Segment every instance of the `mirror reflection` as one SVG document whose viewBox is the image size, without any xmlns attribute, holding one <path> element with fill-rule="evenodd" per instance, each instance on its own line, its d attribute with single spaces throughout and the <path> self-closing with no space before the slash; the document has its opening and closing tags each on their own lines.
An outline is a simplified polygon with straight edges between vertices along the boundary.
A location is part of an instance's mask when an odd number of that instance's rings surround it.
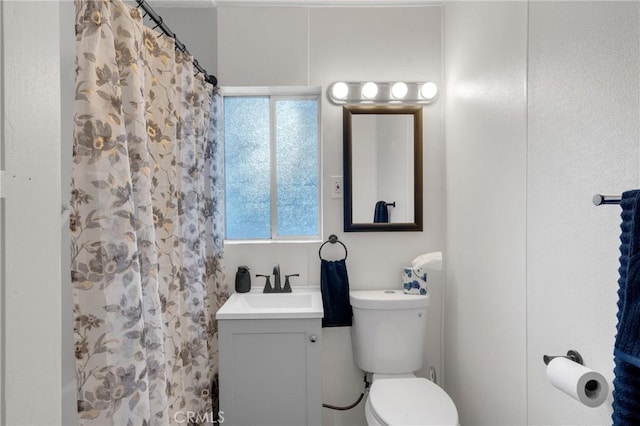
<svg viewBox="0 0 640 426">
<path fill-rule="evenodd" d="M 345 190 L 345 231 L 369 231 L 422 230 L 422 122 L 420 106 L 362 106 L 345 106 L 343 110 Z"/>
<path fill-rule="evenodd" d="M 413 116 L 405 114 L 374 114 L 362 115 L 352 116 L 352 157 L 358 161 L 352 161 L 352 178 L 353 186 L 352 201 L 353 221 L 357 223 L 391 223 L 414 222 L 413 201 Z"/>
</svg>

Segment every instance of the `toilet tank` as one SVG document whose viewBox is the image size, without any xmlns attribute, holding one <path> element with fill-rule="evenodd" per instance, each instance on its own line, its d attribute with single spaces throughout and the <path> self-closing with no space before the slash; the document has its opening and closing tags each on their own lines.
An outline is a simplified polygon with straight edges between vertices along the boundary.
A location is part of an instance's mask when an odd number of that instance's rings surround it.
<svg viewBox="0 0 640 426">
<path fill-rule="evenodd" d="M 429 296 L 404 294 L 402 290 L 375 290 L 373 291 L 350 291 L 350 300 L 353 311 L 353 325 L 351 330 L 354 359 L 359 368 L 367 372 L 387 374 L 396 374 L 411 373 L 421 369 L 423 362 L 423 353 L 425 348 L 427 309 L 429 302 Z"/>
</svg>

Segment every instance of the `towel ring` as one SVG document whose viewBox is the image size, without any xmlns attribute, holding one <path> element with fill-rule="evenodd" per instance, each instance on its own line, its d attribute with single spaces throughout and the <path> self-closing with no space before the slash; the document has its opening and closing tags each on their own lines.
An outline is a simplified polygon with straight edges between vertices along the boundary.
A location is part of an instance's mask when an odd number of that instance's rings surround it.
<svg viewBox="0 0 640 426">
<path fill-rule="evenodd" d="M 338 240 L 338 238 L 335 234 L 331 234 L 333 235 L 330 235 L 327 241 L 326 241 L 320 246 L 319 251 L 319 259 L 324 260 L 321 255 L 321 251 L 324 246 L 328 243 L 335 244 L 336 242 L 341 244 L 343 247 L 345 251 L 345 256 L 343 260 L 347 258 L 348 254 L 348 252 L 346 246 L 342 242 Z"/>
</svg>

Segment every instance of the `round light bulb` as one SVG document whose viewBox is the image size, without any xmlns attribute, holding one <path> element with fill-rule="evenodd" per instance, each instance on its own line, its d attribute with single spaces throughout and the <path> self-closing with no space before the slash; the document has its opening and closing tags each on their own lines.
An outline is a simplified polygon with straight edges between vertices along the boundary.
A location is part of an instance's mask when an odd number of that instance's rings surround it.
<svg viewBox="0 0 640 426">
<path fill-rule="evenodd" d="M 372 82 L 366 82 L 362 88 L 362 94 L 363 98 L 367 99 L 371 99 L 375 98 L 378 92 L 378 88 L 376 84 Z"/>
<path fill-rule="evenodd" d="M 348 95 L 349 89 L 346 83 L 342 82 L 338 82 L 333 85 L 332 90 L 332 96 L 336 99 L 342 100 L 346 99 L 347 95 Z"/>
<path fill-rule="evenodd" d="M 427 100 L 429 100 L 433 99 L 436 95 L 438 91 L 437 86 L 432 82 L 428 82 L 424 84 L 423 84 L 420 90 L 420 92 L 421 96 Z"/>
<path fill-rule="evenodd" d="M 403 82 L 396 82 L 392 87 L 391 92 L 392 96 L 396 99 L 403 99 L 406 95 L 408 91 L 407 85 Z"/>
</svg>

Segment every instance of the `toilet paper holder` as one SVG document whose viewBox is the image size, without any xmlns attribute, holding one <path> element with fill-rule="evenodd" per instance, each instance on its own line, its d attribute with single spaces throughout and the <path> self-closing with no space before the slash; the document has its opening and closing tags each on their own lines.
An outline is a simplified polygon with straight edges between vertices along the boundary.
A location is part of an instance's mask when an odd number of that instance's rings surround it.
<svg viewBox="0 0 640 426">
<path fill-rule="evenodd" d="M 547 366 L 551 360 L 558 357 L 562 357 L 570 359 L 572 361 L 577 363 L 581 365 L 584 365 L 583 359 L 579 352 L 578 352 L 574 350 L 569 350 L 566 355 L 556 356 L 543 355 L 543 361 Z"/>
</svg>

